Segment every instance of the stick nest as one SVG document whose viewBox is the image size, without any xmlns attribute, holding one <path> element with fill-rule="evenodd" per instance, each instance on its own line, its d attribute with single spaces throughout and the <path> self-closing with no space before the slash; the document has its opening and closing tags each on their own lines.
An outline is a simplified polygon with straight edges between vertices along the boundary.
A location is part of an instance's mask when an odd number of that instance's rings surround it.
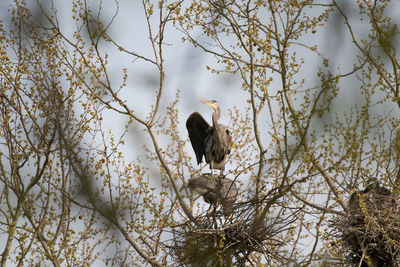
<svg viewBox="0 0 400 267">
<path fill-rule="evenodd" d="M 278 218 L 269 218 L 265 220 L 258 220 L 254 218 L 256 213 L 256 203 L 246 202 L 235 204 L 231 213 L 227 218 L 222 210 L 215 210 L 196 217 L 198 226 L 189 221 L 173 228 L 173 232 L 174 238 L 172 247 L 177 260 L 181 265 L 202 266 L 230 266 L 234 263 L 237 266 L 243 266 L 251 253 L 256 252 L 267 254 L 273 250 L 277 250 L 284 245 L 282 234 L 291 229 L 290 226 L 294 219 L 293 213 L 289 215 Z"/>
<path fill-rule="evenodd" d="M 400 217 L 397 199 L 392 195 L 390 191 L 376 184 L 368 187 L 363 191 L 359 191 L 352 194 L 349 201 L 348 211 L 346 215 L 335 218 L 333 225 L 338 236 L 341 241 L 340 243 L 344 252 L 346 262 L 352 266 L 399 266 L 400 246 Z"/>
</svg>

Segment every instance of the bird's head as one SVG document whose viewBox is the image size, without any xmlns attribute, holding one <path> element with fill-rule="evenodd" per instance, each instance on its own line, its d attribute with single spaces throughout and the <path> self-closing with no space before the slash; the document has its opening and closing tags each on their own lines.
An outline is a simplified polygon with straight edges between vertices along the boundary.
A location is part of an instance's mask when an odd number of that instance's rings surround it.
<svg viewBox="0 0 400 267">
<path fill-rule="evenodd" d="M 199 101 L 204 104 L 205 104 L 215 110 L 217 110 L 219 107 L 217 101 L 213 100 L 208 101 L 202 100 Z"/>
<path fill-rule="evenodd" d="M 377 178 L 373 177 L 369 177 L 367 181 L 367 185 L 364 190 L 364 193 L 366 193 L 372 190 L 379 190 L 380 186 L 380 184 Z"/>
<path fill-rule="evenodd" d="M 213 190 L 214 188 L 214 186 L 211 180 L 204 176 L 199 176 L 201 177 L 197 177 L 189 179 L 187 186 L 190 190 L 195 192 L 199 194 L 204 194 Z"/>
</svg>

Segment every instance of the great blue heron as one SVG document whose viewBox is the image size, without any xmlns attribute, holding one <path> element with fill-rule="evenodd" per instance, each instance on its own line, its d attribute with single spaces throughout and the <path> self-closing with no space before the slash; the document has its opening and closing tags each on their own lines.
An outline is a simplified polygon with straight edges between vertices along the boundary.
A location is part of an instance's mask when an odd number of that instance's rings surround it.
<svg viewBox="0 0 400 267">
<path fill-rule="evenodd" d="M 215 100 L 207 101 L 201 100 L 201 102 L 211 107 L 214 111 L 212 118 L 213 127 L 211 127 L 199 113 L 195 112 L 190 115 L 186 122 L 186 126 L 188 131 L 190 140 L 193 148 L 196 155 L 197 163 L 200 164 L 204 154 L 206 162 L 210 164 L 211 173 L 213 169 L 220 169 L 220 176 L 222 177 L 227 159 L 227 155 L 230 153 L 232 142 L 232 138 L 227 127 L 218 123 L 218 119 L 220 118 L 220 109 L 217 102 Z"/>
<path fill-rule="evenodd" d="M 370 177 L 367 182 L 367 184 L 363 191 L 354 190 L 350 196 L 348 207 L 349 215 L 352 216 L 361 217 L 357 213 L 360 208 L 359 203 L 360 201 L 359 196 L 363 195 L 363 198 L 367 198 L 373 197 L 373 199 L 366 199 L 371 202 L 372 200 L 373 204 L 381 205 L 382 199 L 386 200 L 391 194 L 390 190 L 380 185 L 378 179 L 374 177 Z M 361 213 L 362 219 L 365 214 Z"/>
<path fill-rule="evenodd" d="M 367 182 L 367 186 L 365 188 L 362 192 L 362 194 L 373 193 L 382 196 L 390 196 L 391 194 L 390 190 L 380 185 L 378 178 L 372 177 L 370 178 L 369 178 Z"/>
<path fill-rule="evenodd" d="M 233 210 L 233 206 L 237 199 L 238 192 L 237 187 L 234 181 L 228 178 L 216 179 L 211 179 L 210 174 L 203 174 L 200 176 L 189 179 L 187 187 L 191 190 L 199 194 L 203 197 L 204 201 L 212 205 L 222 205 L 223 209 L 225 215 L 229 215 Z"/>
</svg>

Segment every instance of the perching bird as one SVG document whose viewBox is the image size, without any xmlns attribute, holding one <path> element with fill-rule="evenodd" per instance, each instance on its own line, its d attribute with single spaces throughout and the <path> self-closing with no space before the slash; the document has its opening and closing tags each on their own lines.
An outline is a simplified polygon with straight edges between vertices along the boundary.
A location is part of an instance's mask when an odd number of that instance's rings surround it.
<svg viewBox="0 0 400 267">
<path fill-rule="evenodd" d="M 232 212 L 234 203 L 236 202 L 238 193 L 236 183 L 232 180 L 227 178 L 217 179 L 212 179 L 209 174 L 203 174 L 200 176 L 189 179 L 187 187 L 191 190 L 201 195 L 204 199 L 204 201 L 212 205 L 222 205 L 223 209 L 225 215 L 228 215 Z"/>
<path fill-rule="evenodd" d="M 372 177 L 367 180 L 367 185 L 365 188 L 362 192 L 362 194 L 373 193 L 382 196 L 390 196 L 391 194 L 390 190 L 380 185 L 380 184 L 377 178 L 373 177 Z"/>
<path fill-rule="evenodd" d="M 204 154 L 206 162 L 210 164 L 211 173 L 213 169 L 220 169 L 220 175 L 222 178 L 227 159 L 227 155 L 230 153 L 232 144 L 232 138 L 227 127 L 218 123 L 218 119 L 220 118 L 220 110 L 216 100 L 206 101 L 200 101 L 210 107 L 214 110 L 212 117 L 213 126 L 211 127 L 198 112 L 195 112 L 190 115 L 186 122 L 186 126 L 188 131 L 190 140 L 193 148 L 196 155 L 197 163 L 200 164 Z"/>
</svg>

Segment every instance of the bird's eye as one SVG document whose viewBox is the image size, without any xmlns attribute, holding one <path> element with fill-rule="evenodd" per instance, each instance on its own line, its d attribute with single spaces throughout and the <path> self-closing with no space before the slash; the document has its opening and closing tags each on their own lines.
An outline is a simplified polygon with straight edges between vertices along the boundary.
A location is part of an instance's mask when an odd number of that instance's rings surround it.
<svg viewBox="0 0 400 267">
<path fill-rule="evenodd" d="M 230 135 L 230 133 L 229 129 L 226 129 L 226 134 L 229 135 Z"/>
</svg>

